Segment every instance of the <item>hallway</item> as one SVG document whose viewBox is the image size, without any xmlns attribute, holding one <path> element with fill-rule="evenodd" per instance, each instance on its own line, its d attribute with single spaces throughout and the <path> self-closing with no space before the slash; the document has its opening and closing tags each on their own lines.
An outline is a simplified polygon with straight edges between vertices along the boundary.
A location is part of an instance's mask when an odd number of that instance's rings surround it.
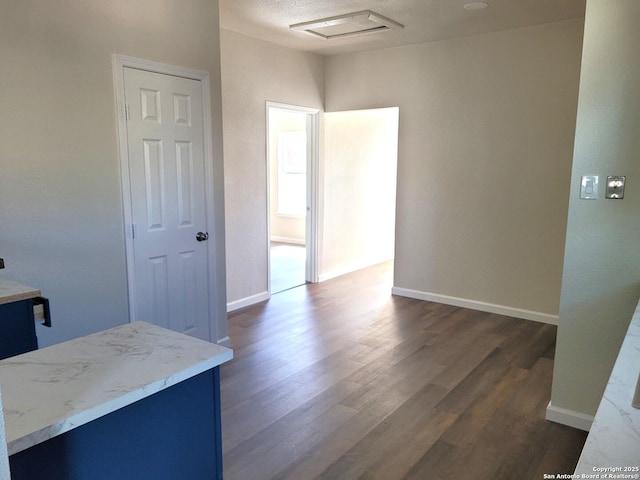
<svg viewBox="0 0 640 480">
<path fill-rule="evenodd" d="M 556 333 L 555 326 L 391 295 L 392 263 L 386 263 L 318 284 L 290 289 L 264 302 L 230 314 L 228 331 L 236 359 L 221 368 L 224 469 L 227 480 L 310 479 L 460 479 L 464 478 L 538 480 L 546 473 L 572 473 L 587 433 L 544 420 L 545 409 L 549 400 Z"/>
</svg>

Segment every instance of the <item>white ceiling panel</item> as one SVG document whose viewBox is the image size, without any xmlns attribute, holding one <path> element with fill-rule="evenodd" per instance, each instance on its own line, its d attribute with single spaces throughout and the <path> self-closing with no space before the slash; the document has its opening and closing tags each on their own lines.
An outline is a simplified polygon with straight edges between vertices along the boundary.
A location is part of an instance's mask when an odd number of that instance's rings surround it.
<svg viewBox="0 0 640 480">
<path fill-rule="evenodd" d="M 463 6 L 471 0 L 220 0 L 220 21 L 221 27 L 284 46 L 325 55 L 332 55 L 442 40 L 584 17 L 586 0 L 487 0 L 488 8 L 480 10 L 467 10 Z M 405 26 L 401 29 L 393 29 L 369 35 L 326 39 L 303 32 L 290 30 L 290 25 L 317 20 L 323 18 L 363 11 L 370 10 Z"/>
</svg>

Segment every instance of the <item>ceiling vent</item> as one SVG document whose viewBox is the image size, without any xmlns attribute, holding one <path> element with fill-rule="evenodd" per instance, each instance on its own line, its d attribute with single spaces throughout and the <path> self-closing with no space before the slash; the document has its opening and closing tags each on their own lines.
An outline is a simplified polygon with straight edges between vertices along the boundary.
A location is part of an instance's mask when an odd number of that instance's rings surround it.
<svg viewBox="0 0 640 480">
<path fill-rule="evenodd" d="M 367 10 L 358 12 L 290 25 L 290 30 L 301 31 L 326 39 L 354 36 L 404 28 L 401 24 L 374 12 Z"/>
</svg>

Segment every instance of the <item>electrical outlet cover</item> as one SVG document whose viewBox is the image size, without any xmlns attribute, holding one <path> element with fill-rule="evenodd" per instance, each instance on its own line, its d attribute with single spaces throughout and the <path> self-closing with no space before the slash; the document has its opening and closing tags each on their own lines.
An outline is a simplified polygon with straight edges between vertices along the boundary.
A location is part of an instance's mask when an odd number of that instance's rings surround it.
<svg viewBox="0 0 640 480">
<path fill-rule="evenodd" d="M 624 192 L 626 177 L 624 176 L 607 176 L 605 197 L 608 199 L 624 199 Z"/>
<path fill-rule="evenodd" d="M 598 189 L 599 177 L 591 175 L 589 176 L 582 176 L 580 192 L 580 199 L 598 199 Z"/>
</svg>

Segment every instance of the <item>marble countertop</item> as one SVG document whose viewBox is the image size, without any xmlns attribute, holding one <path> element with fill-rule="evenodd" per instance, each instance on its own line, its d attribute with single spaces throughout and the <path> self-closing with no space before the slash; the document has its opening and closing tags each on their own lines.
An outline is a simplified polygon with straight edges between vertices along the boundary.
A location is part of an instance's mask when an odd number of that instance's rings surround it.
<svg viewBox="0 0 640 480">
<path fill-rule="evenodd" d="M 8 454 L 12 455 L 112 412 L 226 362 L 233 357 L 233 350 L 142 322 L 135 322 L 108 330 L 0 361 L 0 386 L 2 390 Z"/>
<path fill-rule="evenodd" d="M 631 405 L 640 369 L 640 302 L 639 302 L 624 340 L 598 409 L 576 469 L 575 474 L 599 474 L 601 479 L 603 473 L 615 475 L 626 474 L 639 476 L 622 478 L 640 478 L 640 471 L 635 469 L 640 467 L 640 409 L 635 409 Z M 622 470 L 601 470 L 606 468 Z"/>
<path fill-rule="evenodd" d="M 0 479 L 6 480 L 10 478 L 10 472 L 6 442 L 5 434 L 4 417 L 2 413 L 2 401 L 1 390 L 0 393 Z"/>
<path fill-rule="evenodd" d="M 40 296 L 41 292 L 38 290 L 7 279 L 0 278 L 0 305 L 3 304 L 32 298 Z"/>
</svg>

